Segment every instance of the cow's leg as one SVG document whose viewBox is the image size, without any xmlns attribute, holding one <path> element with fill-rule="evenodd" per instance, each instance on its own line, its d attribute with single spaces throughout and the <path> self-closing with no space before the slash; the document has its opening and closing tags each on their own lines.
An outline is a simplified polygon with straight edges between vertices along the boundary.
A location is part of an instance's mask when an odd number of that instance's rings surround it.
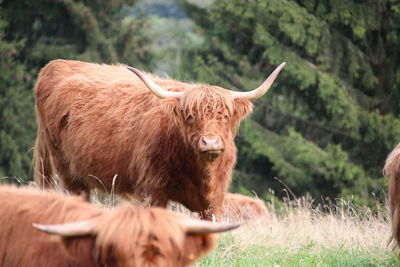
<svg viewBox="0 0 400 267">
<path fill-rule="evenodd" d="M 225 192 L 225 185 L 221 188 L 218 184 L 210 188 L 210 185 L 207 183 L 200 184 L 196 184 L 192 182 L 188 179 L 185 180 L 190 182 L 187 182 L 181 187 L 185 190 L 178 190 L 172 186 L 169 187 L 169 194 L 168 196 L 170 200 L 178 202 L 182 204 L 192 212 L 198 212 L 202 219 L 211 221 L 215 219 L 220 219 L 222 212 L 222 205 Z M 183 183 L 186 181 L 183 179 Z"/>
<path fill-rule="evenodd" d="M 33 162 L 34 166 L 34 180 L 39 187 L 43 189 L 48 188 L 55 189 L 56 184 L 57 180 L 53 176 L 53 169 L 51 159 L 51 155 L 49 150 L 47 147 L 46 143 L 43 139 L 44 137 L 40 130 L 38 134 L 35 145 Z"/>
<path fill-rule="evenodd" d="M 198 212 L 200 216 L 201 219 L 211 221 L 220 219 L 222 212 L 222 206 L 223 198 L 220 202 L 221 196 L 213 196 L 213 198 L 209 197 L 205 199 L 201 196 L 197 197 L 199 198 L 195 198 L 197 201 L 193 201 L 189 202 L 188 201 L 182 202 L 181 203 L 185 205 L 188 209 L 194 212 Z M 203 200 L 202 201 L 198 201 L 199 199 Z"/>
<path fill-rule="evenodd" d="M 204 211 L 200 213 L 202 219 L 207 220 L 217 220 L 217 221 L 221 219 L 223 202 L 224 200 L 225 194 L 224 190 L 218 189 L 213 192 L 209 197 L 209 205 Z"/>
<path fill-rule="evenodd" d="M 216 219 L 216 217 L 214 213 L 214 210 L 212 209 L 208 209 L 202 212 L 200 212 L 200 218 L 204 220 L 212 221 Z"/>
<path fill-rule="evenodd" d="M 201 212 L 200 213 L 201 218 L 205 220 L 214 221 L 212 220 L 217 220 L 217 221 L 221 219 L 222 209 L 222 203 L 219 203 L 219 201 L 217 202 L 215 202 L 212 204 L 205 210 Z"/>
<path fill-rule="evenodd" d="M 123 194 L 125 198 L 139 206 L 148 207 L 152 206 L 155 207 L 160 207 L 164 208 L 166 207 L 169 200 L 165 193 L 165 190 L 150 190 L 152 191 L 145 190 L 141 190 L 137 188 L 135 188 L 130 191 L 124 194 Z M 132 195 L 132 192 L 136 192 L 134 193 Z"/>
<path fill-rule="evenodd" d="M 81 195 L 85 200 L 90 201 L 90 187 L 82 181 L 85 180 L 81 177 L 77 177 L 72 174 L 69 169 L 68 162 L 65 158 L 63 154 L 59 151 L 58 146 L 53 144 L 52 150 L 54 154 L 53 156 L 54 172 L 58 175 L 59 179 L 55 179 L 62 184 L 63 189 L 65 189 L 69 192 L 76 195 Z"/>
<path fill-rule="evenodd" d="M 72 179 L 74 178 L 62 176 L 62 180 L 64 188 L 68 190 L 69 192 L 73 194 L 82 196 L 86 201 L 90 201 L 90 188 L 85 184 L 81 182 L 77 179 Z"/>
</svg>

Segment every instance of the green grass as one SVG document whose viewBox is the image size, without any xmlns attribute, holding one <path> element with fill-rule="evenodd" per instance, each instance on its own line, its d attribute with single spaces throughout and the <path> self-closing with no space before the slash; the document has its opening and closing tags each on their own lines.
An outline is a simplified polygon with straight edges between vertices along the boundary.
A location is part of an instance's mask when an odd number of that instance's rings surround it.
<svg viewBox="0 0 400 267">
<path fill-rule="evenodd" d="M 348 266 L 398 266 L 398 262 L 394 253 L 385 251 L 378 250 L 373 254 L 369 251 L 364 251 L 361 249 L 353 249 L 349 250 L 345 249 L 320 248 L 318 252 L 312 251 L 309 247 L 305 247 L 297 251 L 292 251 L 288 248 L 269 248 L 257 245 L 253 245 L 249 246 L 244 249 L 232 248 L 228 248 L 222 243 L 214 252 L 195 265 L 196 267 L 205 266 L 255 266 L 280 266 L 284 267 L 301 266 L 339 266 L 343 267 Z"/>
</svg>

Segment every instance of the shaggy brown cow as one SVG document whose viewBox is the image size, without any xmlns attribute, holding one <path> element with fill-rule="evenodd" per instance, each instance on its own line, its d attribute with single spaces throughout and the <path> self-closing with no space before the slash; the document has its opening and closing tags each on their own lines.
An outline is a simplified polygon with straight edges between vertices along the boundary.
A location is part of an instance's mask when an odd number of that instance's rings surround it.
<svg viewBox="0 0 400 267">
<path fill-rule="evenodd" d="M 389 192 L 389 205 L 391 218 L 392 228 L 392 233 L 391 240 L 395 240 L 395 241 L 400 248 L 400 142 L 393 151 L 388 155 L 384 168 L 384 174 L 389 177 L 388 194 Z"/>
<path fill-rule="evenodd" d="M 246 220 L 258 218 L 263 218 L 269 220 L 267 221 L 272 221 L 275 217 L 270 213 L 262 200 L 254 198 L 239 194 L 231 193 L 226 193 L 223 204 L 222 213 L 224 218 L 228 218 L 230 220 Z"/>
<path fill-rule="evenodd" d="M 212 214 L 220 215 L 224 195 L 230 182 L 232 170 L 236 160 L 236 150 L 234 139 L 241 119 L 251 112 L 252 106 L 251 100 L 262 96 L 269 88 L 285 64 L 281 64 L 259 88 L 249 92 L 233 92 L 219 87 L 199 84 L 189 84 L 145 74 L 135 69 L 121 65 L 111 66 L 64 60 L 55 60 L 46 65 L 40 72 L 35 89 L 38 124 L 38 133 L 35 152 L 35 180 L 39 185 L 51 186 L 54 177 L 59 174 L 65 188 L 75 193 L 83 190 L 89 193 L 91 188 L 99 188 L 110 192 L 112 187 L 115 193 L 133 195 L 140 199 L 148 199 L 152 205 L 165 207 L 169 200 L 180 202 L 192 211 L 202 212 L 203 217 L 210 219 Z"/>
<path fill-rule="evenodd" d="M 215 237 L 213 233 L 233 229 L 239 225 L 226 224 L 195 220 L 174 212 L 158 208 L 143 209 L 127 204 L 112 210 L 102 209 L 91 204 L 79 197 L 70 197 L 54 192 L 45 192 L 30 188 L 21 189 L 3 185 L 0 189 L 0 266 L 5 267 L 24 266 L 51 266 L 64 267 L 117 266 L 121 267 L 136 266 L 185 266 L 192 263 L 215 246 Z"/>
</svg>

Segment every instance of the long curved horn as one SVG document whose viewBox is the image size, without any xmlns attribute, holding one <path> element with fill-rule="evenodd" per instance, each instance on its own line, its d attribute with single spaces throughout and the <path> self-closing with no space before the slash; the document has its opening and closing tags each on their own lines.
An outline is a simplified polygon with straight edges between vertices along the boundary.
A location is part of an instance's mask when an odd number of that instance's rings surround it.
<svg viewBox="0 0 400 267">
<path fill-rule="evenodd" d="M 150 91 L 156 96 L 162 99 L 165 98 L 178 98 L 182 96 L 184 94 L 181 92 L 171 92 L 162 88 L 153 82 L 149 77 L 139 70 L 129 66 L 127 66 L 127 69 L 131 71 L 138 76 Z"/>
<path fill-rule="evenodd" d="M 51 234 L 64 236 L 68 237 L 77 236 L 83 236 L 87 235 L 96 234 L 96 226 L 93 220 L 87 220 L 86 221 L 82 221 L 69 223 L 59 224 L 38 224 L 34 223 L 31 225 L 35 228 L 47 233 Z"/>
<path fill-rule="evenodd" d="M 262 97 L 268 90 L 269 89 L 280 72 L 286 64 L 286 62 L 283 62 L 278 66 L 262 84 L 257 88 L 251 91 L 247 92 L 242 92 L 230 91 L 234 99 L 243 98 L 247 98 L 251 100 L 253 100 Z"/>
<path fill-rule="evenodd" d="M 219 223 L 207 221 L 197 220 L 191 219 L 187 219 L 184 221 L 184 225 L 186 228 L 186 232 L 190 234 L 201 234 L 216 233 L 228 231 L 238 228 L 241 224 L 239 223 Z"/>
</svg>

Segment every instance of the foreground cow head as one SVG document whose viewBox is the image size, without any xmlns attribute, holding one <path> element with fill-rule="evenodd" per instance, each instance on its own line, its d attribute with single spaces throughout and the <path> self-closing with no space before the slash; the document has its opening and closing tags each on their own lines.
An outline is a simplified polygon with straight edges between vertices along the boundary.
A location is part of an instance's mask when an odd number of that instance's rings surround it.
<svg viewBox="0 0 400 267">
<path fill-rule="evenodd" d="M 35 228 L 47 233 L 63 237 L 65 247 L 72 256 L 77 257 L 82 253 L 82 242 L 88 242 L 88 238 L 94 237 L 95 247 L 96 261 L 100 266 L 121 267 L 144 266 L 185 266 L 192 263 L 200 257 L 215 247 L 215 233 L 227 231 L 237 228 L 240 224 L 216 223 L 197 220 L 159 208 L 147 209 L 134 209 L 127 207 L 110 212 L 105 216 L 101 216 L 85 221 L 53 225 L 33 224 Z"/>
<path fill-rule="evenodd" d="M 154 95 L 160 98 L 170 99 L 170 104 L 174 118 L 182 132 L 182 136 L 186 138 L 185 142 L 190 144 L 194 151 L 209 161 L 212 161 L 224 153 L 225 148 L 233 143 L 241 118 L 242 119 L 251 112 L 252 108 L 251 100 L 257 99 L 266 93 L 286 63 L 281 63 L 261 86 L 252 91 L 246 92 L 237 92 L 224 89 L 216 86 L 200 85 L 188 85 L 190 88 L 184 91 L 170 91 L 163 89 L 142 72 L 132 67 L 126 67 L 131 71 L 137 75 Z"/>
</svg>

